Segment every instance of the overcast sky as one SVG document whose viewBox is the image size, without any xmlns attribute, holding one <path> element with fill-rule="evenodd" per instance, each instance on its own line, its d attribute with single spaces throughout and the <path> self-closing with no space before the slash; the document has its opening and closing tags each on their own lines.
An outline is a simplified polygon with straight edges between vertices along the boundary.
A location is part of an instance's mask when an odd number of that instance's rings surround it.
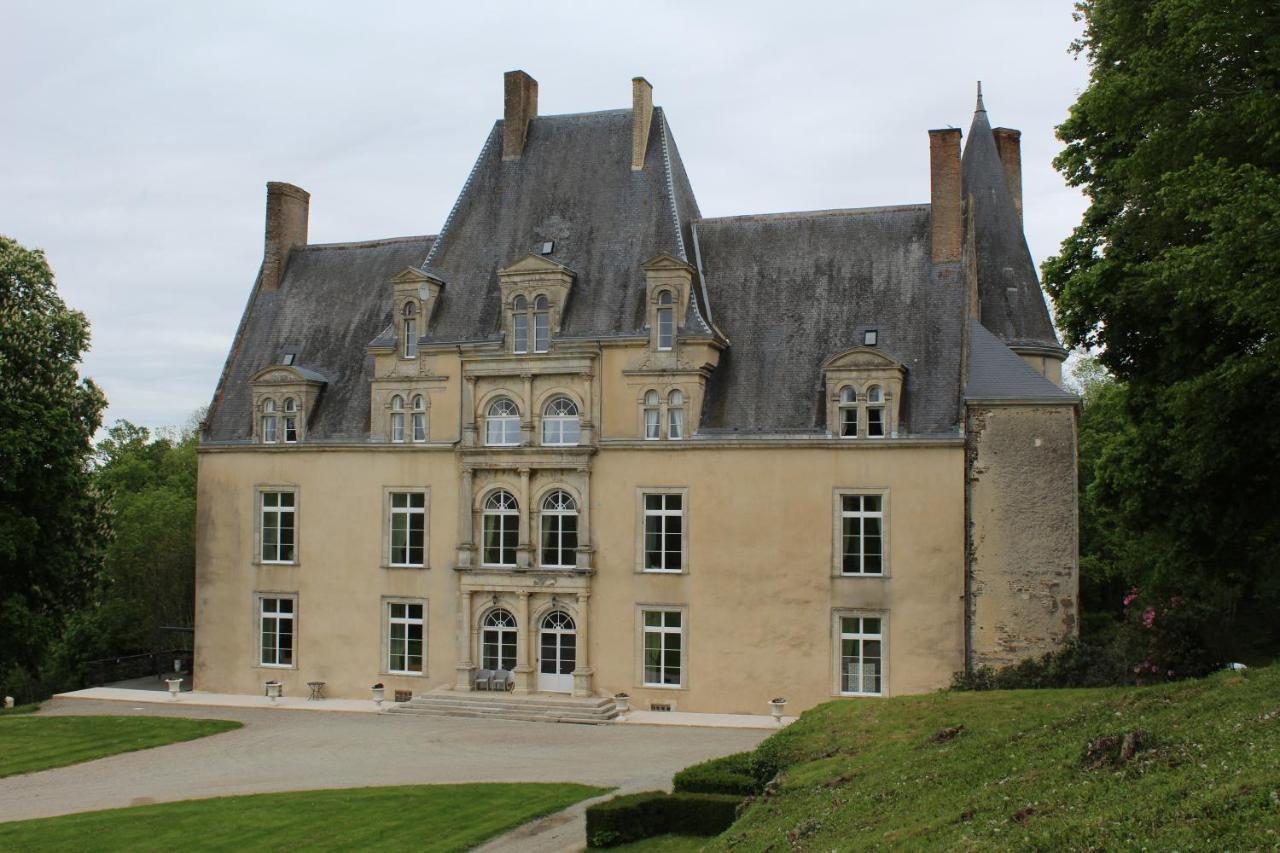
<svg viewBox="0 0 1280 853">
<path fill-rule="evenodd" d="M 539 81 L 539 112 L 549 114 L 630 107 L 630 78 L 645 75 L 667 114 L 704 216 L 928 202 L 928 128 L 970 125 L 976 80 L 982 79 L 991 123 L 1022 129 L 1026 229 L 1036 263 L 1055 252 L 1085 206 L 1049 164 L 1061 146 L 1052 134 L 1087 79 L 1087 67 L 1066 52 L 1078 31 L 1069 0 L 783 3 L 466 3 L 175 2 L 0 2 L 0 232 L 47 252 L 64 299 L 92 321 L 92 348 L 83 366 L 110 398 L 107 423 L 121 418 L 150 426 L 181 424 L 210 398 L 261 260 L 266 180 L 286 180 L 311 191 L 310 242 L 334 242 L 437 232 L 502 105 L 502 72 L 522 67 Z"/>
</svg>

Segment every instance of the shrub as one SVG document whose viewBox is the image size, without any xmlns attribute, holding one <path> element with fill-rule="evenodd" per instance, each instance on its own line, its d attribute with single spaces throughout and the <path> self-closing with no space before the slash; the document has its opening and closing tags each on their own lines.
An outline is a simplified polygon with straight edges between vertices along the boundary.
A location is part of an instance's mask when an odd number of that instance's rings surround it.
<svg viewBox="0 0 1280 853">
<path fill-rule="evenodd" d="M 697 836 L 713 836 L 722 833 L 734 822 L 741 797 L 721 794 L 677 793 L 671 794 L 655 791 L 620 796 L 587 809 L 587 840 L 591 847 L 611 847 L 665 834 Z"/>
<path fill-rule="evenodd" d="M 759 794 L 763 786 L 753 775 L 753 761 L 751 752 L 743 752 L 707 761 L 687 768 L 677 773 L 673 779 L 673 788 L 678 792 L 718 794 L 728 794 L 743 797 Z"/>
</svg>

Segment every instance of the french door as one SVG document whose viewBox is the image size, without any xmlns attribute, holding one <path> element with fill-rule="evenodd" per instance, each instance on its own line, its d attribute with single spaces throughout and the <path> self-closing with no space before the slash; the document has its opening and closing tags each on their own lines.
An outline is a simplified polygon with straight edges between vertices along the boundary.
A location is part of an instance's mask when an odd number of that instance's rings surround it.
<svg viewBox="0 0 1280 853">
<path fill-rule="evenodd" d="M 573 671 L 576 666 L 576 627 L 572 618 L 564 611 L 553 611 L 544 618 L 540 627 L 538 690 L 552 692 L 571 693 L 573 689 Z"/>
</svg>

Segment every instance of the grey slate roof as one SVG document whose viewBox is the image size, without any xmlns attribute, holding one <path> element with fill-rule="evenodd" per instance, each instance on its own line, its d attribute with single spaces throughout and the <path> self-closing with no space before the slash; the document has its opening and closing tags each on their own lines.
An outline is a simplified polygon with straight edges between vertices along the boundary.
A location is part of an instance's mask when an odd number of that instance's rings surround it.
<svg viewBox="0 0 1280 853">
<path fill-rule="evenodd" d="M 1075 403 L 1079 397 L 1065 391 L 1038 373 L 981 324 L 971 319 L 969 323 L 969 341 L 968 368 L 965 387 L 965 399 L 971 401 L 1013 401 L 1034 400 L 1046 403 Z"/>
<path fill-rule="evenodd" d="M 704 220 L 698 223 L 699 247 L 716 325 L 732 342 L 709 380 L 703 415 L 704 428 L 767 432 L 826 430 L 821 367 L 828 358 L 862 343 L 861 330 L 874 327 L 879 333 L 879 348 L 908 367 L 900 417 L 907 433 L 915 434 L 952 433 L 957 428 L 964 294 L 959 265 L 935 268 L 930 261 L 930 222 L 928 205 L 906 207 L 807 212 Z"/>
<path fill-rule="evenodd" d="M 266 293 L 255 287 L 206 422 L 206 442 L 248 441 L 252 436 L 251 377 L 261 369 L 280 362 L 284 353 L 295 353 L 295 366 L 326 381 L 313 415 L 308 421 L 307 441 L 363 440 L 368 432 L 369 385 L 372 375 L 372 363 L 365 346 L 388 321 L 392 304 L 388 279 L 408 266 L 419 264 L 432 244 L 433 237 L 411 237 L 359 243 L 316 245 L 293 249 L 278 290 Z"/>
<path fill-rule="evenodd" d="M 962 171 L 962 190 L 965 197 L 972 199 L 982 323 L 1008 344 L 1060 348 L 1045 300 L 998 153 L 986 112 L 980 99 L 963 152 Z"/>
</svg>

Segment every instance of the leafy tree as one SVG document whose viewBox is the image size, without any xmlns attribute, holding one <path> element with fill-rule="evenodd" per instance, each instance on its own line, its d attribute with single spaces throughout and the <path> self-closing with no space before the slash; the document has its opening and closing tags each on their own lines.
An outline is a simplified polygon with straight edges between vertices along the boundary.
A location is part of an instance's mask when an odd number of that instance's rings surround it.
<svg viewBox="0 0 1280 853">
<path fill-rule="evenodd" d="M 71 612 L 87 600 L 94 586 L 102 530 L 90 479 L 91 438 L 99 426 L 106 398 L 90 380 L 80 378 L 77 366 L 89 343 L 89 325 L 83 314 L 68 309 L 57 293 L 53 275 L 42 252 L 24 248 L 13 240 L 0 235 L 0 682 L 12 689 L 38 678 L 40 663 Z"/>
<path fill-rule="evenodd" d="M 1097 425 L 1107 439 L 1088 448 L 1089 411 L 1082 422 L 1082 464 L 1088 469 L 1082 567 L 1097 574 L 1090 560 L 1104 561 L 1152 596 L 1179 593 L 1201 611 L 1205 641 L 1227 656 L 1250 644 L 1280 642 L 1275 613 L 1280 600 L 1280 409 L 1280 18 L 1273 0 L 1087 0 L 1076 7 L 1086 29 L 1073 49 L 1091 63 L 1091 81 L 1058 131 L 1066 146 L 1055 164 L 1091 201 L 1081 223 L 1043 270 L 1069 342 L 1098 350 L 1098 360 L 1118 382 L 1100 398 Z"/>
</svg>

